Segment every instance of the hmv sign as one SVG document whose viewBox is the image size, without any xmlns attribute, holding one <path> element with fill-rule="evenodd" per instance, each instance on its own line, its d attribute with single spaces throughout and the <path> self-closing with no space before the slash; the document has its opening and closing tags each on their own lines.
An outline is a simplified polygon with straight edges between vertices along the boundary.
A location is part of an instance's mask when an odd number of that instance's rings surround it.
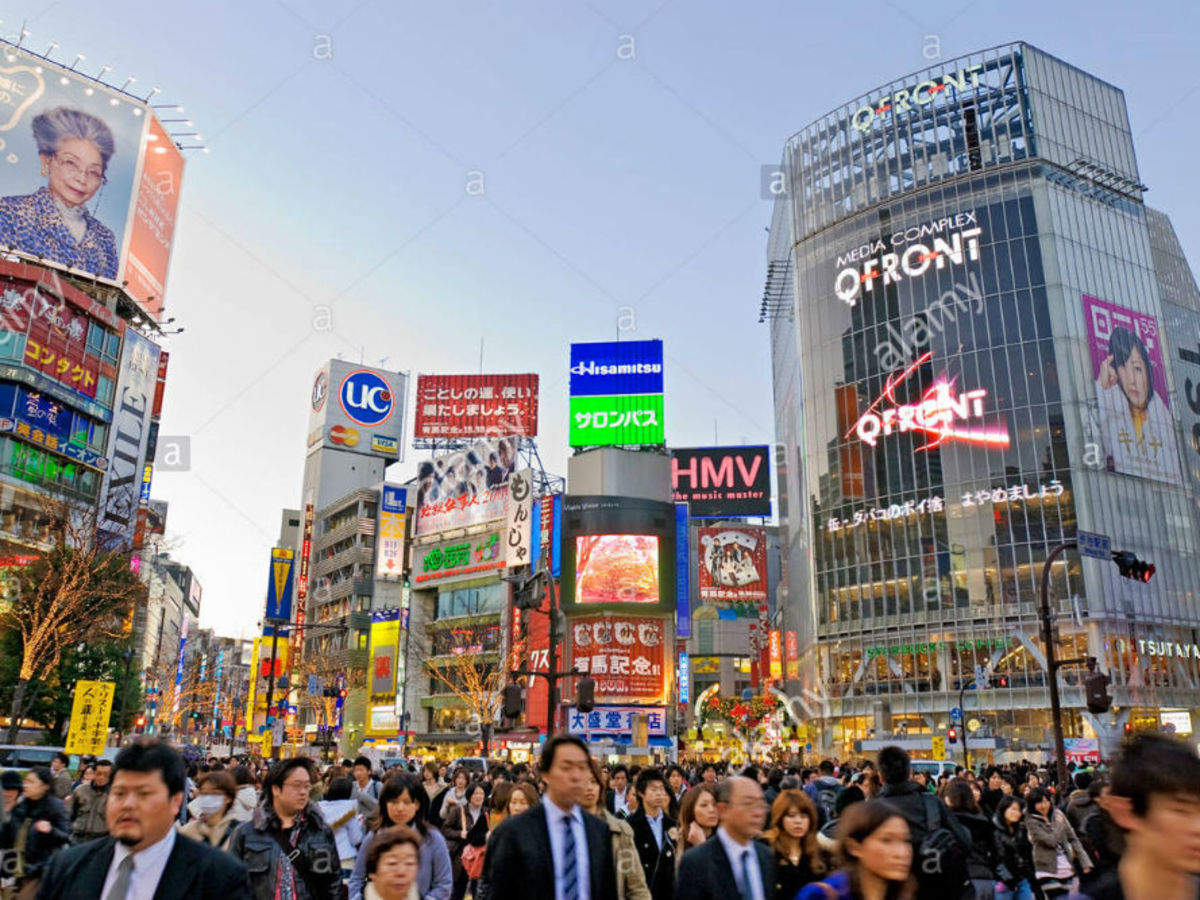
<svg viewBox="0 0 1200 900">
<path fill-rule="evenodd" d="M 771 489 L 768 445 L 752 446 L 685 448 L 672 450 L 672 481 L 675 503 L 689 503 L 689 515 L 694 518 L 755 517 L 771 515 Z"/>
</svg>

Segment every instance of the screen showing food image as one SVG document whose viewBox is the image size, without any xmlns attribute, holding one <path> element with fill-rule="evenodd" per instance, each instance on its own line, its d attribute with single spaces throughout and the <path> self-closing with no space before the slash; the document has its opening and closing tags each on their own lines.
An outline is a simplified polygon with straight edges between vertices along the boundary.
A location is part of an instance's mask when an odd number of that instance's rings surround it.
<svg viewBox="0 0 1200 900">
<path fill-rule="evenodd" d="M 659 537 L 652 535 L 603 534 L 576 536 L 575 602 L 581 604 L 620 603 L 657 603 L 659 599 Z"/>
</svg>

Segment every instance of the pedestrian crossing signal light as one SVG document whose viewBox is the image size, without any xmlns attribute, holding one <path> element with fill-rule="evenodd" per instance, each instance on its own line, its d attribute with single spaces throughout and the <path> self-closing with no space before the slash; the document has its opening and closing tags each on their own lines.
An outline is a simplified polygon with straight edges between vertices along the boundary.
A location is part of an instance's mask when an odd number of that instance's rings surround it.
<svg viewBox="0 0 1200 900">
<path fill-rule="evenodd" d="M 954 744 L 957 743 L 958 737 L 958 732 L 956 728 L 951 727 L 947 733 L 947 739 L 950 744 Z"/>
<path fill-rule="evenodd" d="M 585 676 L 578 681 L 577 688 L 577 698 L 576 707 L 579 712 L 591 712 L 595 707 L 595 680 L 589 676 Z"/>
<path fill-rule="evenodd" d="M 1141 560 L 1134 554 L 1128 551 L 1113 551 L 1112 558 L 1118 569 L 1119 573 L 1122 577 L 1146 583 L 1150 581 L 1156 572 L 1156 568 L 1154 564 Z"/>
</svg>

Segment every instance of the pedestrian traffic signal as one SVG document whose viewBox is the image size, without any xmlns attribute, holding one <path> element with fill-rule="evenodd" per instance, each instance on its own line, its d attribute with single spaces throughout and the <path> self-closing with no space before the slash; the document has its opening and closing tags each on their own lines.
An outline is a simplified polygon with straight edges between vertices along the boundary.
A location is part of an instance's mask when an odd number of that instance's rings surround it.
<svg viewBox="0 0 1200 900">
<path fill-rule="evenodd" d="M 1108 692 L 1110 678 L 1108 674 L 1094 670 L 1095 660 L 1089 659 L 1089 669 L 1093 669 L 1083 679 L 1085 688 L 1086 704 L 1088 711 L 1097 715 L 1109 712 L 1112 705 L 1112 699 Z"/>
<path fill-rule="evenodd" d="M 957 743 L 958 737 L 958 733 L 956 728 L 952 727 L 947 730 L 947 737 L 948 743 L 953 744 Z"/>
<path fill-rule="evenodd" d="M 519 719 L 523 713 L 524 699 L 521 686 L 515 682 L 511 682 L 503 689 L 503 715 L 506 719 L 513 720 Z"/>
<path fill-rule="evenodd" d="M 1128 551 L 1112 551 L 1112 559 L 1116 564 L 1121 576 L 1129 579 L 1147 583 L 1151 580 L 1156 571 L 1155 565 L 1140 559 L 1134 554 Z"/>
<path fill-rule="evenodd" d="M 591 712 L 595 707 L 595 680 L 589 676 L 585 676 L 578 681 L 576 707 L 579 712 Z"/>
</svg>

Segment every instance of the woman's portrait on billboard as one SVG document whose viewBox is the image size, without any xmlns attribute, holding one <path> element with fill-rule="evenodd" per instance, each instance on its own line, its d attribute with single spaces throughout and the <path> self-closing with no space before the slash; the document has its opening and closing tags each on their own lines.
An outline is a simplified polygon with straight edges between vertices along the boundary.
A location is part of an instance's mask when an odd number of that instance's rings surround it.
<svg viewBox="0 0 1200 900">
<path fill-rule="evenodd" d="M 44 184 L 31 193 L 0 198 L 0 241 L 20 251 L 106 278 L 116 278 L 119 265 L 117 242 L 113 231 L 88 210 L 88 205 L 106 183 L 108 166 L 115 152 L 113 132 L 101 118 L 76 108 L 58 106 L 35 115 L 31 124 Z"/>
</svg>

